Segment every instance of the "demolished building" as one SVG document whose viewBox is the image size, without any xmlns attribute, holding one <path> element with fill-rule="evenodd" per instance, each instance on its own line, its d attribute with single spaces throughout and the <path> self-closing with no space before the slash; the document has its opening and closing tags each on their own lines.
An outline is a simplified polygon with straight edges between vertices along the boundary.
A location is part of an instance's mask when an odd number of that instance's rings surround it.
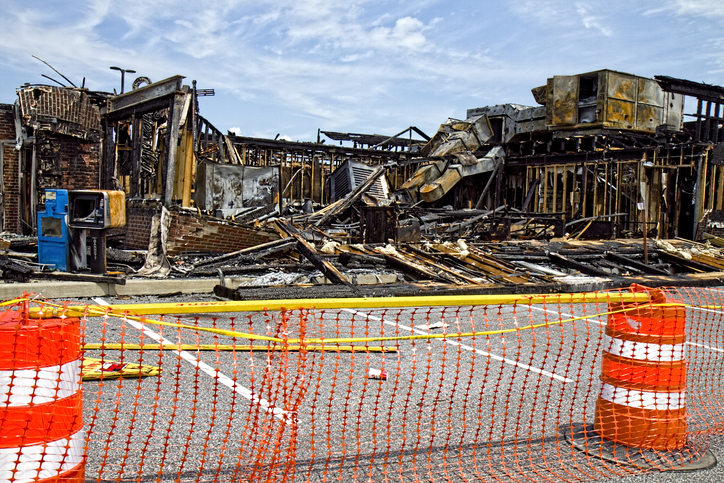
<svg viewBox="0 0 724 483">
<path fill-rule="evenodd" d="M 357 269 L 398 273 L 396 280 L 475 287 L 480 290 L 557 290 L 572 272 L 600 278 L 638 275 L 664 277 L 673 273 L 719 272 L 718 254 L 676 254 L 682 247 L 611 242 L 602 254 L 564 246 L 577 239 L 654 238 L 718 239 L 723 201 L 721 87 L 662 77 L 652 79 L 606 70 L 571 76 L 556 76 L 532 91 L 538 106 L 507 104 L 469 109 L 464 120 L 448 119 L 432 138 L 413 126 L 393 136 L 319 130 L 316 142 L 252 138 L 221 132 L 199 113 L 198 96 L 210 93 L 185 84 L 179 75 L 119 95 L 47 86 L 28 86 L 19 90 L 16 105 L 0 105 L 0 140 L 2 144 L 4 230 L 33 235 L 34 213 L 42 205 L 44 188 L 123 190 L 126 196 L 126 225 L 109 231 L 109 243 L 126 251 L 123 271 L 132 275 L 139 251 L 159 257 L 147 273 L 178 276 L 255 273 L 266 270 L 291 271 L 309 261 L 308 269 L 344 286 Z M 488 243 L 509 240 L 553 240 L 554 252 L 534 244 Z M 693 98 L 697 112 L 685 115 L 685 97 Z"/>
</svg>

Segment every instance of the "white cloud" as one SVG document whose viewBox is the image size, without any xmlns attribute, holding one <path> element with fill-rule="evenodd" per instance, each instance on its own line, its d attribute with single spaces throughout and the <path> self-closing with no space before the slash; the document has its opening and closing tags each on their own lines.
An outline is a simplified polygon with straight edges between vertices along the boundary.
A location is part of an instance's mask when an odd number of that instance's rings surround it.
<svg viewBox="0 0 724 483">
<path fill-rule="evenodd" d="M 29 56 L 36 53 L 77 82 L 87 75 L 90 89 L 111 90 L 119 85 L 118 73 L 108 70 L 110 64 L 132 69 L 156 81 L 177 73 L 199 81 L 199 88 L 215 88 L 218 96 L 202 100 L 203 115 L 223 131 L 227 125 L 241 133 L 285 132 L 294 139 L 316 137 L 316 128 L 364 131 L 363 125 L 380 132 L 428 122 L 435 129 L 445 116 L 464 117 L 464 108 L 503 102 L 533 103 L 529 90 L 551 75 L 580 72 L 605 67 L 645 74 L 666 73 L 717 83 L 703 74 L 689 77 L 670 66 L 700 61 L 709 72 L 722 70 L 722 49 L 716 29 L 705 30 L 709 13 L 721 24 L 724 1 L 663 0 L 656 16 L 624 0 L 612 0 L 605 5 L 589 0 L 511 0 L 495 6 L 493 2 L 422 0 L 413 3 L 394 0 L 207 0 L 183 4 L 172 0 L 129 0 L 121 10 L 108 0 L 67 0 L 61 8 L 43 9 L 19 0 L 2 0 L 6 14 L 0 18 L 0 66 L 6 79 L 8 70 L 38 74 L 20 82 L 44 82 L 39 73 L 54 74 Z M 683 37 L 672 41 L 651 32 L 676 31 Z M 697 33 L 680 26 L 692 20 L 684 15 L 696 16 Z M 594 41 L 606 35 L 605 43 Z"/>
<path fill-rule="evenodd" d="M 420 20 L 410 17 L 405 17 L 397 20 L 394 27 L 376 27 L 370 31 L 369 37 L 373 45 L 378 48 L 395 47 L 419 51 L 425 50 L 427 46 L 427 40 L 422 32 L 425 30 L 425 26 Z"/>
<path fill-rule="evenodd" d="M 613 31 L 609 28 L 602 25 L 600 19 L 596 15 L 592 14 L 589 6 L 579 1 L 576 5 L 576 10 L 582 21 L 584 26 L 588 29 L 595 29 L 600 31 L 604 35 L 610 37 L 613 35 Z"/>
<path fill-rule="evenodd" d="M 720 0 L 668 0 L 668 8 L 676 13 L 687 15 L 692 15 L 709 17 L 714 16 L 719 16 L 724 17 L 724 3 Z"/>
<path fill-rule="evenodd" d="M 232 127 L 227 130 L 235 135 L 240 136 L 242 135 L 242 131 L 240 127 Z"/>
</svg>

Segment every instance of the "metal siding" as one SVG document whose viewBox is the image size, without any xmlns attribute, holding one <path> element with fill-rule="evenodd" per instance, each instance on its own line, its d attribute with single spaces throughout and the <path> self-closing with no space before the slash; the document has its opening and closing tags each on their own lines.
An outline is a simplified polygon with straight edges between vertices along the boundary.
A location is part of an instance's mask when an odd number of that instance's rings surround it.
<svg viewBox="0 0 724 483">
<path fill-rule="evenodd" d="M 549 111 L 547 116 L 550 121 L 550 125 L 555 126 L 575 125 L 578 121 L 578 100 L 579 80 L 579 76 L 554 76 L 549 84 L 548 101 L 547 107 Z"/>
</svg>

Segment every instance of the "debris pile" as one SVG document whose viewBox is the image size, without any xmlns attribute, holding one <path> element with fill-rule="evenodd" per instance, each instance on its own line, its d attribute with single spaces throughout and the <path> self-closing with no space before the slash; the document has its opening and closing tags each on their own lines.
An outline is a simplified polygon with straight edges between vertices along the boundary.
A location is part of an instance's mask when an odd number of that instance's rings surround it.
<svg viewBox="0 0 724 483">
<path fill-rule="evenodd" d="M 313 297 L 319 284 L 333 284 L 335 294 L 396 294 L 435 290 L 484 293 L 597 289 L 629 284 L 634 277 L 651 286 L 717 278 L 724 267 L 719 239 L 724 197 L 716 182 L 724 175 L 723 120 L 711 113 L 711 106 L 724 101 L 724 88 L 659 76 L 654 80 L 608 70 L 569 76 L 556 76 L 532 90 L 537 107 L 508 104 L 469 109 L 465 120 L 447 119 L 431 138 L 414 126 L 394 136 L 319 131 L 317 143 L 253 138 L 221 132 L 199 113 L 198 97 L 212 91 L 185 85 L 180 75 L 115 96 L 81 89 L 21 90 L 16 108 L 3 111 L 25 129 L 17 143 L 33 143 L 28 127 L 49 133 L 42 166 L 49 166 L 64 138 L 73 137 L 88 153 L 84 170 L 92 170 L 102 189 L 125 191 L 127 225 L 108 231 L 108 274 L 97 275 L 53 273 L 27 256 L 13 253 L 11 239 L 2 258 L 3 277 L 11 281 L 35 278 L 92 279 L 124 284 L 125 277 L 219 277 L 218 295 L 241 299 L 269 287 L 300 287 Z M 38 231 L 35 208 L 44 202 L 43 183 L 20 194 L 27 197 L 13 222 L 30 237 Z M 42 101 L 49 95 L 77 97 L 82 110 L 53 124 L 52 104 Z M 693 122 L 683 122 L 685 96 L 698 100 Z M 24 149 L 14 164 L 34 170 Z M 239 289 L 224 286 L 229 276 L 243 278 Z M 60 176 L 55 188 L 78 189 Z M 34 97 L 45 110 L 28 110 Z"/>
</svg>

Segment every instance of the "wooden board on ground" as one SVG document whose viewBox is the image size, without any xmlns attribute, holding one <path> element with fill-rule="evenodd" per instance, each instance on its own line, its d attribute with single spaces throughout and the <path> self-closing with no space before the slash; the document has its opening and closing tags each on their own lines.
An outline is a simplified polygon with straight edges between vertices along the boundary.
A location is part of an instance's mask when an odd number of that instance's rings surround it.
<svg viewBox="0 0 724 483">
<path fill-rule="evenodd" d="M 86 357 L 82 358 L 81 373 L 81 379 L 85 381 L 107 379 L 130 378 L 136 378 L 160 375 L 161 371 L 160 367 L 127 362 L 112 361 L 107 359 L 101 359 Z"/>
</svg>

